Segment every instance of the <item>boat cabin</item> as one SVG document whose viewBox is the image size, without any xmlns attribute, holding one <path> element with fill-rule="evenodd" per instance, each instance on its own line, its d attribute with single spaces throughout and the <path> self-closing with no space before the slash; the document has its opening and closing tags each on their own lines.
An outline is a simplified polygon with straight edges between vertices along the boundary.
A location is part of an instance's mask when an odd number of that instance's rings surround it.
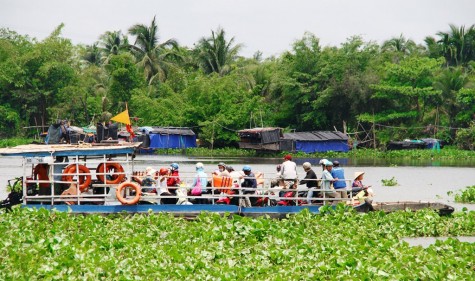
<svg viewBox="0 0 475 281">
<path fill-rule="evenodd" d="M 140 143 L 94 144 L 85 143 L 81 144 L 67 144 L 45 145 L 34 144 L 30 145 L 23 145 L 11 148 L 0 149 L 0 156 L 22 157 L 23 174 L 22 179 L 22 201 L 24 205 L 35 204 L 53 205 L 62 204 L 72 205 L 93 204 L 109 205 L 120 204 L 114 191 L 124 180 L 132 178 L 134 165 L 133 160 L 136 149 Z"/>
<path fill-rule="evenodd" d="M 258 128 L 248 129 L 237 131 L 240 139 L 239 144 L 239 148 L 248 149 L 262 150 L 273 151 L 280 151 L 280 141 L 283 136 L 281 128 L 269 127 L 264 128 Z"/>
</svg>

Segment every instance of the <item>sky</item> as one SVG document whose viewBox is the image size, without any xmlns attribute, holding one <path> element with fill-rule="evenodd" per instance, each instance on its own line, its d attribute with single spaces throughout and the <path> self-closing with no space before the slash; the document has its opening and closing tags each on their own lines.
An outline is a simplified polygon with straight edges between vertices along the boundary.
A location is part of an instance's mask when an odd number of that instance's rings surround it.
<svg viewBox="0 0 475 281">
<path fill-rule="evenodd" d="M 71 39 L 74 44 L 92 44 L 98 40 L 99 36 L 107 31 L 120 31 L 124 33 L 135 24 L 149 25 L 155 15 L 159 30 L 160 43 L 174 37 L 181 45 L 192 47 L 200 38 L 209 36 L 220 27 L 224 29 L 228 40 L 234 37 L 234 42 L 243 44 L 241 55 L 249 57 L 260 50 L 266 58 L 292 49 L 292 44 L 303 37 L 306 31 L 319 38 L 322 46 L 338 46 L 353 36 L 362 36 L 363 40 L 379 43 L 401 35 L 420 44 L 426 36 L 435 36 L 438 31 L 449 32 L 449 24 L 470 26 L 475 24 L 475 0 L 400 0 L 396 1 L 378 0 L 206 0 L 18 0 L 0 0 L 0 26 L 40 40 L 44 39 L 61 23 L 65 24 L 62 34 L 65 38 Z"/>
</svg>

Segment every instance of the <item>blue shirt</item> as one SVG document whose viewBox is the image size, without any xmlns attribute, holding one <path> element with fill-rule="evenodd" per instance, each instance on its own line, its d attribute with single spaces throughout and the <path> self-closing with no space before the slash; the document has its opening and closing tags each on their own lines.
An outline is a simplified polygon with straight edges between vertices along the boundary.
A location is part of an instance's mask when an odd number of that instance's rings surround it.
<svg viewBox="0 0 475 281">
<path fill-rule="evenodd" d="M 346 184 L 344 172 L 343 168 L 339 167 L 334 167 L 331 172 L 333 178 L 338 178 L 338 180 L 333 183 L 333 187 L 336 189 L 346 188 Z"/>
<path fill-rule="evenodd" d="M 192 187 L 195 187 L 197 185 L 197 181 L 199 180 L 201 185 L 202 192 L 205 192 L 207 188 L 207 182 L 208 184 L 207 175 L 203 170 L 204 169 L 197 169 L 197 173 L 192 185 Z"/>
</svg>

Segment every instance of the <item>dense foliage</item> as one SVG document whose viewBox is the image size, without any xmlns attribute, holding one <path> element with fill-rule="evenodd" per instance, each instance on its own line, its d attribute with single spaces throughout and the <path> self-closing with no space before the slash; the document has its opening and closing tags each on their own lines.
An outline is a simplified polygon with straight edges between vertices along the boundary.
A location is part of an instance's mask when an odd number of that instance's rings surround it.
<svg viewBox="0 0 475 281">
<path fill-rule="evenodd" d="M 439 241 L 425 249 L 420 246 L 412 247 L 400 238 L 407 237 L 475 235 L 475 212 L 461 212 L 448 217 L 441 217 L 433 211 L 382 213 L 356 214 L 339 206 L 336 211 L 327 210 L 325 215 L 314 215 L 306 212 L 281 220 L 264 218 L 254 219 L 236 216 L 225 218 L 215 214 L 203 214 L 193 221 L 175 218 L 164 214 L 99 216 L 50 212 L 45 210 L 35 211 L 17 208 L 12 213 L 2 213 L 0 217 L 0 253 L 0 280 L 183 280 L 187 279 L 214 280 L 381 280 L 473 280 L 475 276 L 475 244 L 460 242 L 455 239 Z"/>
<path fill-rule="evenodd" d="M 319 130 L 346 130 L 359 145 L 378 147 L 392 139 L 434 137 L 453 143 L 464 149 L 474 149 L 473 118 L 475 111 L 475 26 L 449 26 L 449 30 L 427 37 L 423 46 L 403 37 L 390 38 L 381 45 L 372 42 L 364 42 L 359 36 L 352 37 L 339 46 L 323 46 L 315 35 L 307 33 L 293 43 L 291 49 L 275 57 L 263 58 L 259 51 L 251 59 L 239 55 L 242 45 L 220 28 L 203 37 L 191 48 L 181 45 L 174 39 L 161 40 L 157 21 L 154 17 L 149 24 L 135 24 L 126 31 L 106 31 L 91 46 L 73 45 L 70 39 L 61 36 L 62 25 L 58 26 L 48 37 L 40 41 L 7 29 L 0 29 L 0 137 L 32 134 L 20 129 L 25 126 L 47 126 L 58 118 L 70 120 L 75 126 L 86 126 L 92 123 L 108 121 L 110 117 L 122 111 L 127 103 L 135 125 L 184 126 L 193 128 L 202 143 L 209 147 L 234 146 L 238 138 L 236 130 L 257 126 L 277 126 L 290 130 L 304 131 Z"/>
</svg>

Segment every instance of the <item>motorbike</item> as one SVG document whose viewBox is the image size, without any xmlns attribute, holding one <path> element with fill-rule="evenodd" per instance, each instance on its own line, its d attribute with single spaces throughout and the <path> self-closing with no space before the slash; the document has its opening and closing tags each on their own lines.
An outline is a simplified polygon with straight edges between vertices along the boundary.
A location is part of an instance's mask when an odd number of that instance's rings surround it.
<svg viewBox="0 0 475 281">
<path fill-rule="evenodd" d="M 5 208 L 8 210 L 6 211 L 11 211 L 11 207 L 15 205 L 17 205 L 23 203 L 23 191 L 22 193 L 23 185 L 23 179 L 22 177 L 18 177 L 13 179 L 8 180 L 8 183 L 6 189 L 10 192 L 5 200 L 0 201 L 0 209 Z M 27 188 L 27 195 L 33 195 L 37 194 L 37 189 L 35 185 L 28 185 Z"/>
</svg>

